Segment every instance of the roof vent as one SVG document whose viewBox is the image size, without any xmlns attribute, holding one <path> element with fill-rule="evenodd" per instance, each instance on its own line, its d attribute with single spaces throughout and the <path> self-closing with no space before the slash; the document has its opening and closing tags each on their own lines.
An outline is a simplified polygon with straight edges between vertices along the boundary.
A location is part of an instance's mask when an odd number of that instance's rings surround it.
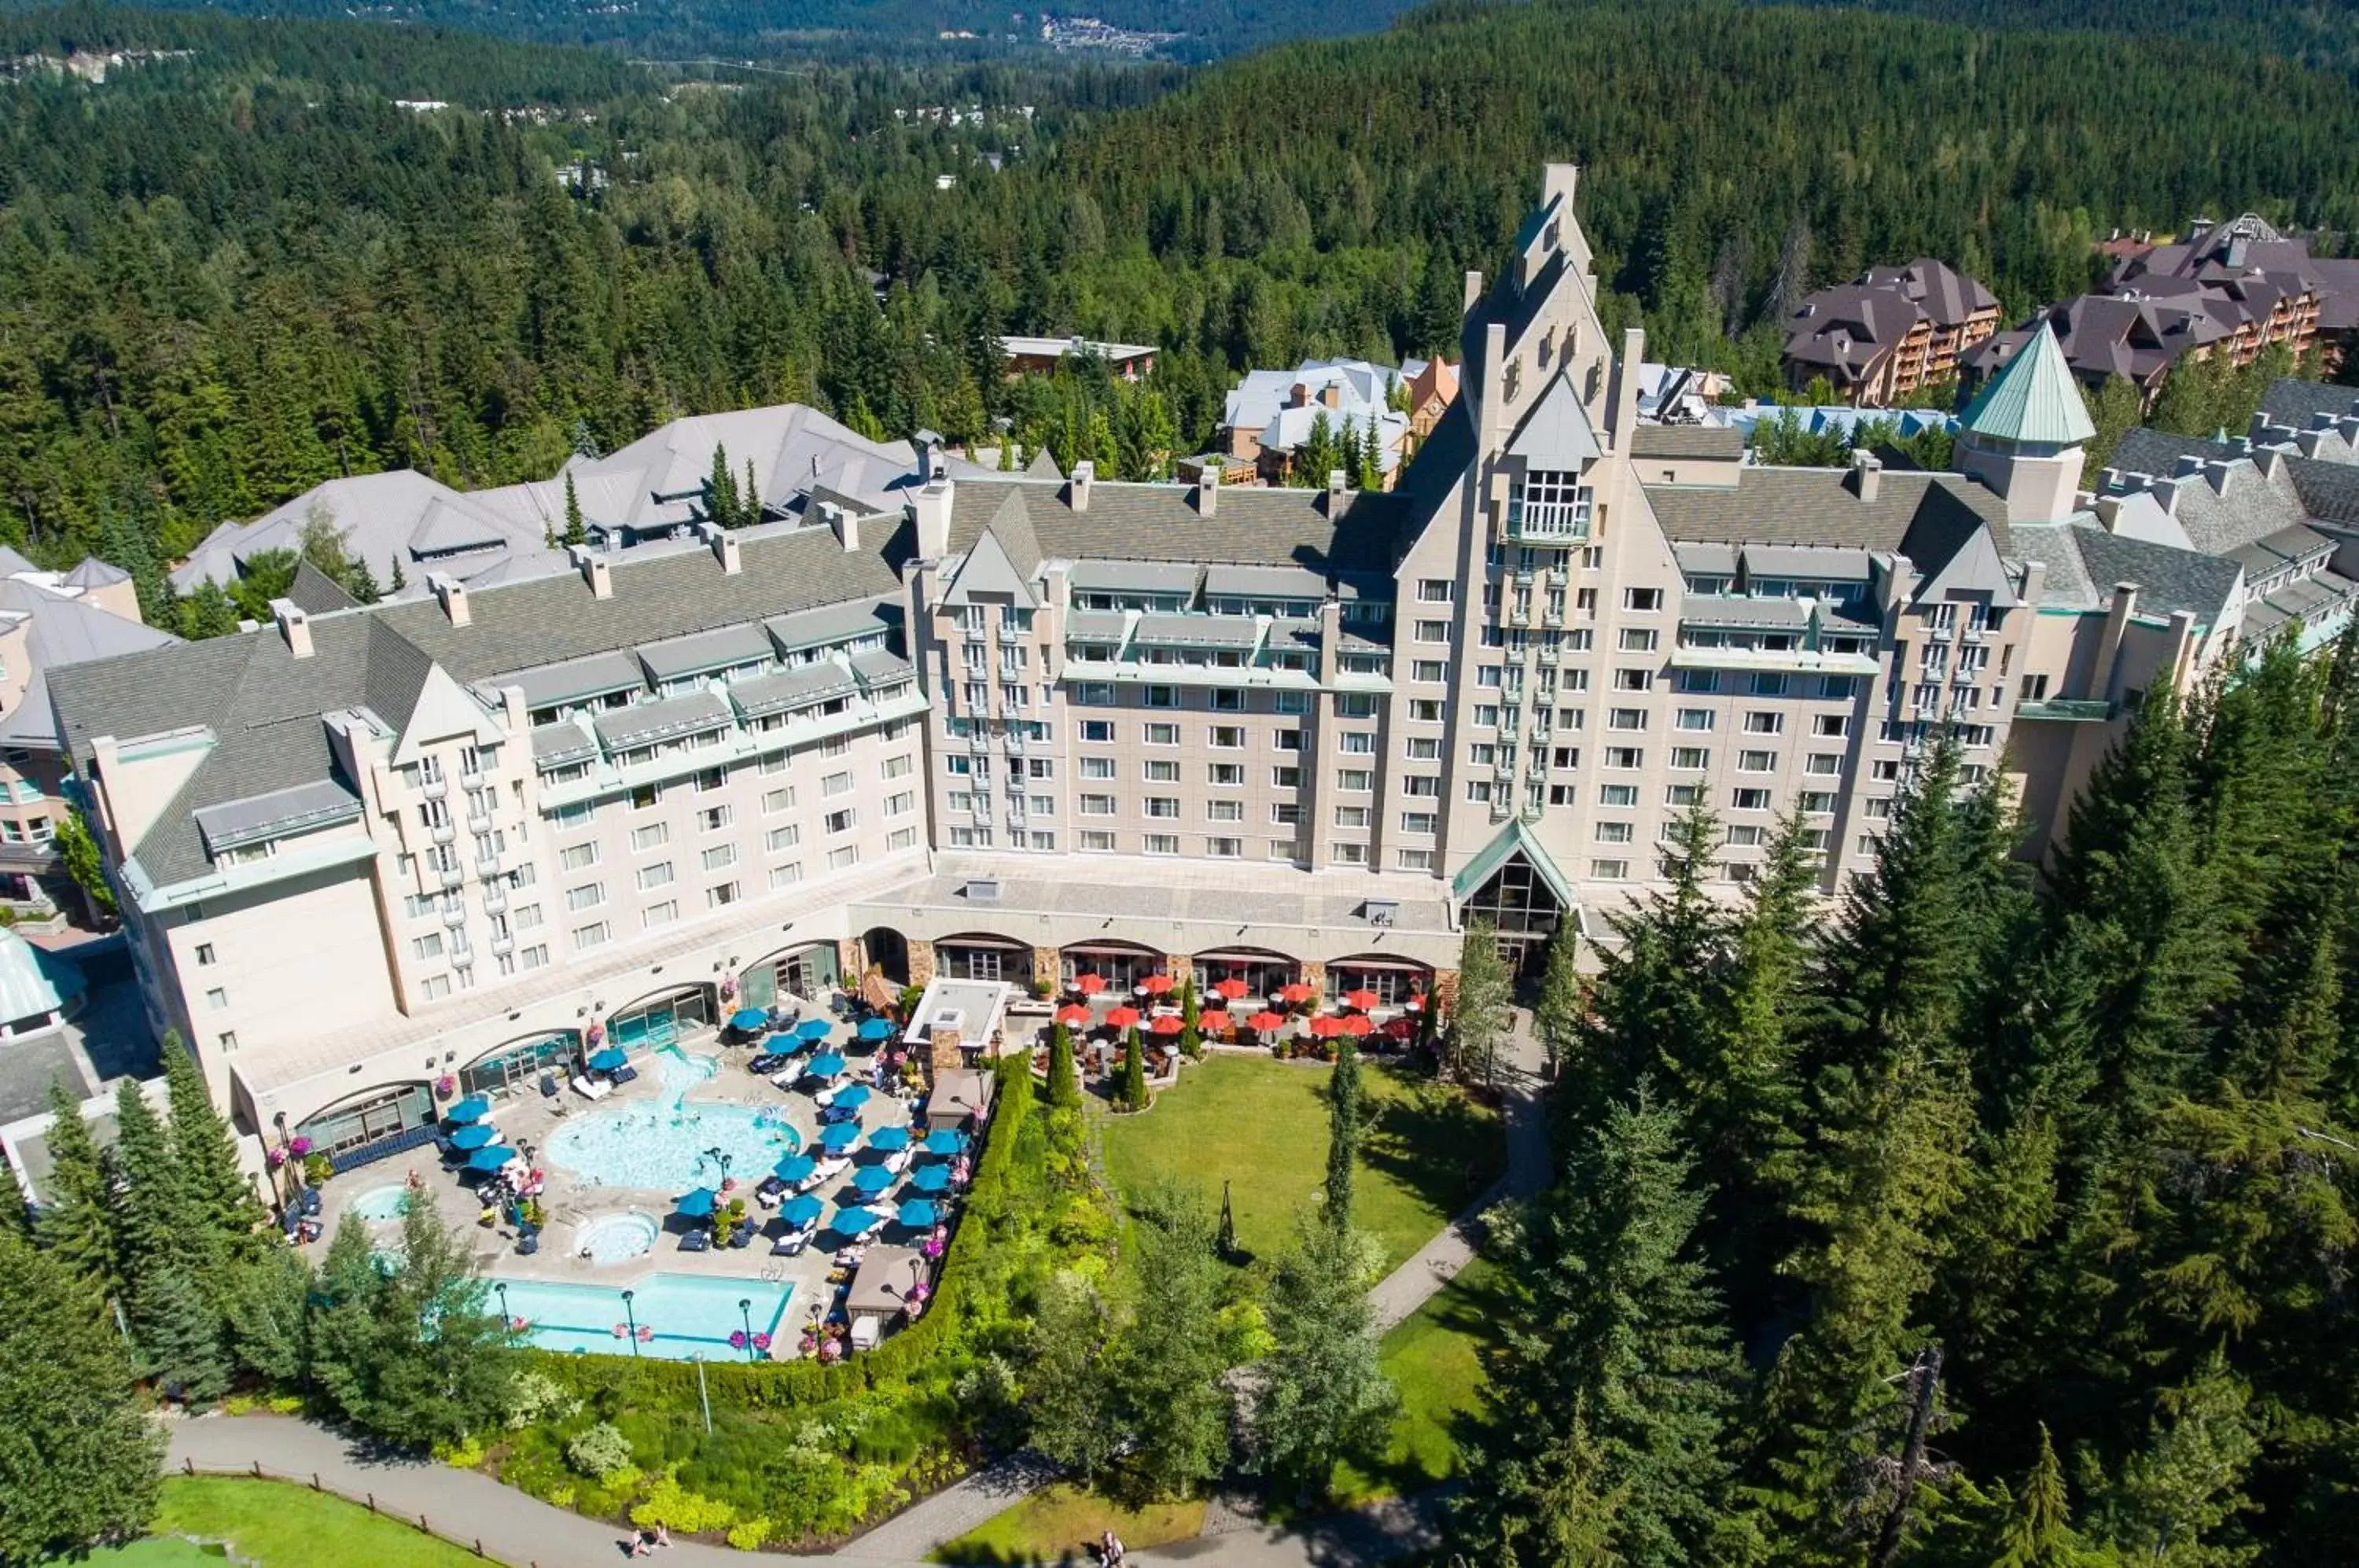
<svg viewBox="0 0 2359 1568">
<path fill-rule="evenodd" d="M 1370 925 L 1389 928 L 1396 924 L 1399 905 L 1397 900 L 1382 899 L 1370 899 L 1364 903 L 1362 912 L 1364 917 Z"/>
<path fill-rule="evenodd" d="M 962 888 L 962 896 L 971 902 L 996 904 L 1001 899 L 1002 885 L 997 878 L 977 878 L 967 880 Z"/>
</svg>

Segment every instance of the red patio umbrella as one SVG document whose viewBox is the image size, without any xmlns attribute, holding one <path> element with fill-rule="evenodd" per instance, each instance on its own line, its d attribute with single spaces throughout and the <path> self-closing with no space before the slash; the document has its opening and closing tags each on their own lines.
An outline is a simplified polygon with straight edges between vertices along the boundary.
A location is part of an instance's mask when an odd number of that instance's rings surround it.
<svg viewBox="0 0 2359 1568">
<path fill-rule="evenodd" d="M 1374 1029 L 1373 1021 L 1363 1014 L 1354 1013 L 1342 1017 L 1338 1021 L 1343 1032 L 1354 1036 L 1364 1036 Z"/>
<path fill-rule="evenodd" d="M 1342 999 L 1346 1006 L 1361 1012 L 1366 1012 L 1379 1005 L 1380 998 L 1371 990 L 1361 988 L 1347 992 Z"/>
<path fill-rule="evenodd" d="M 1072 987 L 1084 996 L 1093 995 L 1103 989 L 1106 983 L 1103 976 L 1093 973 L 1086 973 L 1077 975 Z"/>
<path fill-rule="evenodd" d="M 1147 975 L 1139 983 L 1139 988 L 1148 994 L 1158 996 L 1171 992 L 1176 984 L 1169 975 L 1157 973 Z"/>
<path fill-rule="evenodd" d="M 1315 993 L 1312 987 L 1301 982 L 1288 983 L 1278 993 L 1281 999 L 1289 1004 L 1298 1004 L 1310 1000 Z"/>
<path fill-rule="evenodd" d="M 1247 1027 L 1257 1032 L 1270 1032 L 1282 1028 L 1287 1020 L 1283 1016 L 1273 1011 L 1264 1010 L 1252 1014 L 1246 1020 Z"/>
<path fill-rule="evenodd" d="M 1141 1016 L 1137 1008 L 1123 1004 L 1109 1010 L 1104 1020 L 1109 1026 L 1118 1029 L 1126 1029 L 1137 1023 Z"/>
<path fill-rule="evenodd" d="M 1183 1020 L 1176 1015 L 1165 1015 L 1154 1018 L 1148 1026 L 1151 1033 L 1160 1036 L 1178 1035 L 1185 1026 Z"/>
<path fill-rule="evenodd" d="M 1233 976 L 1217 982 L 1212 988 L 1220 996 L 1233 1001 L 1240 999 L 1248 995 L 1249 987 L 1246 982 L 1241 978 Z"/>
<path fill-rule="evenodd" d="M 1343 1032 L 1344 1028 L 1343 1020 L 1332 1015 L 1322 1015 L 1310 1020 L 1309 1027 L 1313 1035 L 1322 1039 L 1330 1039 Z"/>
<path fill-rule="evenodd" d="M 1085 1026 L 1092 1021 L 1093 1016 L 1091 1009 L 1082 1005 L 1068 1005 L 1057 1010 L 1056 1018 L 1058 1022 L 1070 1026 L 1081 1025 Z"/>
<path fill-rule="evenodd" d="M 1205 1033 L 1215 1033 L 1226 1031 L 1233 1027 L 1229 1013 L 1224 1009 L 1212 1008 L 1201 1011 L 1198 1019 L 1199 1030 Z"/>
</svg>

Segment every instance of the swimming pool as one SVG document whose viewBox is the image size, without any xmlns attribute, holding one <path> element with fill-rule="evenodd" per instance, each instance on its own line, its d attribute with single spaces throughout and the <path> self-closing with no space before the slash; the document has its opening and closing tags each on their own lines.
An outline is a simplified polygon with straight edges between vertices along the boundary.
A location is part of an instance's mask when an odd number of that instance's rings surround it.
<svg viewBox="0 0 2359 1568">
<path fill-rule="evenodd" d="M 409 1192 L 405 1183 L 392 1183 L 367 1189 L 355 1195 L 345 1206 L 346 1212 L 365 1222 L 377 1223 L 392 1222 L 401 1220 L 408 1211 Z"/>
<path fill-rule="evenodd" d="M 546 1140 L 545 1160 L 571 1172 L 585 1186 L 652 1190 L 676 1194 L 733 1176 L 741 1185 L 760 1181 L 781 1157 L 799 1149 L 801 1138 L 788 1120 L 786 1108 L 686 1104 L 686 1089 L 712 1076 L 719 1063 L 713 1059 L 667 1049 L 656 1053 L 663 1091 L 656 1104 L 611 1106 L 575 1113 Z"/>
<path fill-rule="evenodd" d="M 586 1252 L 593 1265 L 608 1265 L 641 1258 L 652 1250 L 660 1230 L 659 1222 L 651 1215 L 638 1213 L 621 1213 L 597 1216 L 582 1224 L 576 1231 L 573 1246 L 577 1253 Z"/>
<path fill-rule="evenodd" d="M 632 1354 L 625 1324 L 632 1320 L 649 1334 L 638 1343 L 638 1355 L 668 1359 L 745 1357 L 746 1350 L 731 1347 L 728 1339 L 749 1324 L 755 1333 L 777 1335 L 793 1290 L 790 1285 L 658 1272 L 613 1285 L 587 1285 L 513 1279 L 496 1282 L 487 1304 L 527 1320 L 529 1342 L 547 1350 L 615 1355 Z M 621 1292 L 627 1287 L 635 1297 L 626 1310 Z"/>
</svg>

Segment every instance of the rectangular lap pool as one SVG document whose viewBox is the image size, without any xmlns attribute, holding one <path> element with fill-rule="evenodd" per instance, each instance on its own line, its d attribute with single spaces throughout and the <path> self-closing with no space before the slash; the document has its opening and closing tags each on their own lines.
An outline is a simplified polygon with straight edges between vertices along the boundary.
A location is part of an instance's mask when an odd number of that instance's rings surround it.
<svg viewBox="0 0 2359 1568">
<path fill-rule="evenodd" d="M 745 1357 L 747 1352 L 728 1343 L 749 1323 L 754 1334 L 777 1335 L 792 1291 L 790 1285 L 658 1272 L 634 1279 L 594 1285 L 495 1279 L 488 1305 L 527 1320 L 529 1342 L 545 1350 L 631 1355 L 626 1323 L 634 1319 L 642 1332 L 639 1355 L 681 1360 L 700 1356 L 709 1361 Z M 626 1288 L 634 1293 L 627 1311 L 621 1294 Z"/>
</svg>

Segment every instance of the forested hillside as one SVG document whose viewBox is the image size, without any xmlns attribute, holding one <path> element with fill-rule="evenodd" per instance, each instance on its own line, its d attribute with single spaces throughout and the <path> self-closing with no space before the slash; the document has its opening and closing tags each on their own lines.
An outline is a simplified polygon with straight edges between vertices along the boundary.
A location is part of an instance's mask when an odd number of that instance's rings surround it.
<svg viewBox="0 0 2359 1568">
<path fill-rule="evenodd" d="M 2234 51 L 2088 35 L 1984 34 L 1914 19 L 1682 0 L 1636 9 L 1560 0 L 1549 5 L 1429 13 L 1381 38 L 1293 47 L 1211 69 L 1168 93 L 1169 71 L 812 69 L 737 91 L 658 83 L 604 57 L 389 28 L 83 12 L 9 22 L 11 53 L 83 37 L 196 50 L 90 85 L 31 76 L 0 91 L 0 535 L 48 561 L 98 548 L 146 572 L 223 518 L 251 515 L 334 473 L 413 463 L 464 486 L 547 474 L 575 445 L 614 446 L 680 412 L 799 397 L 895 434 L 926 423 L 967 439 L 1000 414 L 1066 459 L 1120 443 L 1127 474 L 1151 444 L 1125 431 L 1169 426 L 1182 452 L 1206 441 L 1233 368 L 1342 352 L 1389 356 L 1454 345 L 1461 271 L 1495 267 L 1549 157 L 1586 164 L 1580 205 L 1617 320 L 1648 319 L 1656 354 L 1729 365 L 1756 386 L 1772 378 L 1780 302 L 1871 263 L 1930 252 L 1992 280 L 2013 310 L 2085 285 L 2093 234 L 2246 208 L 2338 234 L 2359 225 L 2359 99 L 2340 78 Z M 1025 328 L 1164 343 L 1163 369 L 1142 402 L 1096 387 L 1003 388 L 985 337 Z M 952 127 L 896 114 L 941 103 L 984 106 L 984 124 Z M 864 268 L 888 275 L 891 301 L 877 309 Z M 434 114 L 395 108 L 392 96 L 451 101 Z"/>
</svg>

